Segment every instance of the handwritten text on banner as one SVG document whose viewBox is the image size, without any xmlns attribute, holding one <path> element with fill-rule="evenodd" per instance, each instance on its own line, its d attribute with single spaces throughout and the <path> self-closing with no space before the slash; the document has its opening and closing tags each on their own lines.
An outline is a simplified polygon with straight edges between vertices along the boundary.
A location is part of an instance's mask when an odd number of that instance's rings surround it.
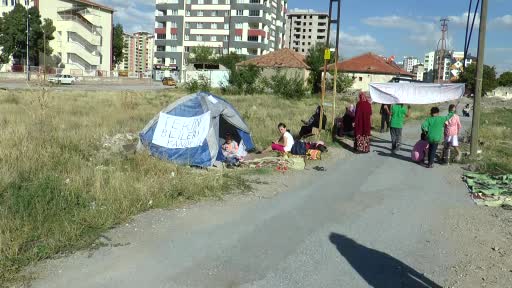
<svg viewBox="0 0 512 288">
<path fill-rule="evenodd" d="M 197 147 L 202 145 L 208 133 L 210 124 L 210 112 L 194 117 L 182 117 L 172 116 L 164 113 L 160 113 L 159 118 L 153 137 L 152 143 L 167 148 L 186 148 Z"/>
</svg>

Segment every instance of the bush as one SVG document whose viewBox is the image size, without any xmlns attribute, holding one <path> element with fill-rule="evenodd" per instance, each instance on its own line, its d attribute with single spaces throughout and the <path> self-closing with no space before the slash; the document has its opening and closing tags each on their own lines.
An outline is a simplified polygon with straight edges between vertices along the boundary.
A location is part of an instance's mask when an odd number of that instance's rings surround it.
<svg viewBox="0 0 512 288">
<path fill-rule="evenodd" d="M 270 86 L 274 94 L 275 94 L 286 99 L 301 99 L 305 97 L 307 92 L 307 88 L 304 84 L 303 78 L 297 75 L 288 78 L 287 76 L 281 73 L 276 73 L 270 80 Z"/>
<path fill-rule="evenodd" d="M 239 67 L 238 69 L 230 71 L 230 77 L 228 82 L 230 87 L 223 87 L 223 91 L 237 91 L 234 93 L 241 94 L 248 94 L 250 95 L 263 92 L 258 88 L 257 82 L 260 77 L 261 73 L 261 69 L 254 65 L 249 65 L 247 66 Z"/>
<path fill-rule="evenodd" d="M 197 92 L 202 91 L 210 92 L 212 88 L 211 87 L 209 81 L 207 77 L 203 75 L 199 75 L 198 79 L 194 79 L 185 83 L 185 88 L 189 93 L 193 93 Z"/>
</svg>

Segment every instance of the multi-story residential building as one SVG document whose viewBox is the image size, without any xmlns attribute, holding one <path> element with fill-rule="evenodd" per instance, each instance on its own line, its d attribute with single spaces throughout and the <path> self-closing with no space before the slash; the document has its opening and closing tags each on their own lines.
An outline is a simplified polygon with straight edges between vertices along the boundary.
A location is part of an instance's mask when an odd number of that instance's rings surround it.
<svg viewBox="0 0 512 288">
<path fill-rule="evenodd" d="M 155 64 L 170 66 L 183 73 L 189 54 L 195 46 L 211 46 L 217 54 L 226 54 L 232 52 L 247 55 L 261 55 L 284 47 L 284 23 L 287 4 L 287 0 L 156 0 L 155 23 Z"/>
<path fill-rule="evenodd" d="M 123 49 L 123 59 L 118 70 L 129 73 L 143 73 L 151 71 L 153 68 L 154 40 L 154 36 L 147 32 L 135 32 L 137 33 L 123 35 L 124 44 Z"/>
<path fill-rule="evenodd" d="M 424 72 L 423 81 L 431 83 L 434 82 L 434 70 L 436 53 L 433 51 L 425 54 L 424 63 Z"/>
<path fill-rule="evenodd" d="M 310 47 L 319 42 L 325 43 L 327 39 L 327 35 L 329 24 L 329 18 L 327 13 L 322 13 L 311 10 L 296 10 L 286 14 L 286 47 L 291 49 L 304 55 L 306 55 Z"/>
<path fill-rule="evenodd" d="M 408 56 L 404 57 L 403 66 L 404 70 L 411 73 L 413 71 L 413 67 L 418 64 L 419 64 L 419 62 L 418 58 L 414 57 L 406 57 Z"/>
<path fill-rule="evenodd" d="M 27 8 L 34 6 L 34 0 L 0 0 L 0 16 L 4 15 L 3 14 L 3 13 L 7 13 L 11 11 L 14 7 L 18 3 L 26 7 Z"/>
<path fill-rule="evenodd" d="M 422 64 L 418 64 L 413 67 L 412 74 L 415 75 L 414 80 L 421 81 L 423 81 L 424 75 L 424 65 Z"/>
<path fill-rule="evenodd" d="M 56 29 L 54 33 L 55 39 L 50 42 L 54 54 L 58 55 L 64 65 L 64 72 L 77 75 L 92 76 L 105 76 L 111 71 L 112 65 L 112 47 L 113 9 L 93 2 L 89 0 L 46 0 L 42 1 L 35 1 L 42 18 L 51 18 Z"/>
</svg>

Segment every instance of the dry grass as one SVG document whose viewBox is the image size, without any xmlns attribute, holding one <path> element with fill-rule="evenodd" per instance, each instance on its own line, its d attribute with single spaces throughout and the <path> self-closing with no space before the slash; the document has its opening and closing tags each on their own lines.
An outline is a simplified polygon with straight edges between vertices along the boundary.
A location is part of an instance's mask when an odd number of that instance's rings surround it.
<svg viewBox="0 0 512 288">
<path fill-rule="evenodd" d="M 480 171 L 493 174 L 508 174 L 512 173 L 512 109 L 508 108 L 495 108 L 486 110 L 482 115 L 481 122 L 480 137 L 482 153 L 482 159 L 478 162 Z"/>
<path fill-rule="evenodd" d="M 152 208 L 173 206 L 205 197 L 218 197 L 235 189 L 243 191 L 250 189 L 243 171 L 205 171 L 174 165 L 143 154 L 103 153 L 103 137 L 127 133 L 137 134 L 154 115 L 171 102 L 186 94 L 180 90 L 169 90 L 162 92 L 57 92 L 40 88 L 32 91 L 0 91 L 0 179 L 0 283 L 11 283 L 17 279 L 19 270 L 33 262 L 51 257 L 57 254 L 87 247 L 104 231 L 127 220 L 132 216 Z M 278 122 L 286 122 L 295 134 L 300 127 L 300 119 L 307 119 L 315 109 L 318 99 L 306 99 L 298 102 L 280 99 L 271 95 L 227 96 L 227 100 L 234 104 L 250 126 L 257 146 L 262 149 L 278 136 L 276 126 Z M 323 133 L 322 138 L 330 143 L 328 133 Z M 327 109 L 329 125 L 332 111 Z M 342 101 L 339 107 L 348 104 Z"/>
</svg>

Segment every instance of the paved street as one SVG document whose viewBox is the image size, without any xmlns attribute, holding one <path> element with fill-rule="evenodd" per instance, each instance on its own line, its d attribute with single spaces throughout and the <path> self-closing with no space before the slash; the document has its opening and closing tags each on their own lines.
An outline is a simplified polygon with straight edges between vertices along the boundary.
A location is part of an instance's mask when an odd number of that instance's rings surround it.
<svg viewBox="0 0 512 288">
<path fill-rule="evenodd" d="M 121 82 L 95 81 L 84 81 L 71 85 L 58 85 L 52 86 L 52 89 L 64 91 L 124 91 L 128 90 L 133 91 L 146 91 L 150 90 L 173 89 L 173 87 L 165 86 L 159 81 L 153 81 L 149 79 L 144 80 L 137 80 Z M 39 81 L 31 81 L 29 82 L 17 80 L 0 80 L 0 89 L 30 89 L 39 86 Z"/>
<path fill-rule="evenodd" d="M 102 248 L 93 253 L 81 252 L 70 257 L 51 261 L 41 266 L 41 278 L 33 283 L 35 287 L 367 287 L 442 287 L 448 279 L 451 267 L 459 258 L 455 238 L 464 236 L 452 232 L 446 222 L 447 211 L 455 208 L 461 211 L 469 211 L 474 208 L 460 179 L 460 172 L 449 167 L 425 168 L 408 161 L 411 147 L 419 136 L 419 122 L 405 128 L 404 150 L 397 155 L 390 154 L 389 135 L 376 134 L 371 154 L 365 155 L 350 155 L 326 168 L 324 172 L 310 170 L 298 175 L 290 176 L 289 188 L 273 197 L 235 197 L 229 201 L 201 203 L 190 208 L 171 211 L 153 211 L 139 217 L 132 223 L 108 233 L 113 243 L 120 244 Z"/>
</svg>

